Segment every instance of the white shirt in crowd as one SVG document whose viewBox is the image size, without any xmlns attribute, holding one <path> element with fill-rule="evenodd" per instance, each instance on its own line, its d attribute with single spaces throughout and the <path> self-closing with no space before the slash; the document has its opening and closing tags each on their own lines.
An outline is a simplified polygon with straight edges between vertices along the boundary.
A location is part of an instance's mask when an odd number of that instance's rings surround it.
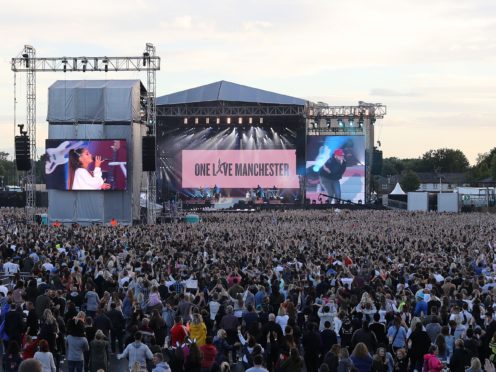
<svg viewBox="0 0 496 372">
<path fill-rule="evenodd" d="M 19 272 L 19 265 L 15 263 L 9 262 L 8 262 L 3 265 L 4 269 L 4 273 L 7 275 L 14 274 L 18 272 Z"/>
</svg>

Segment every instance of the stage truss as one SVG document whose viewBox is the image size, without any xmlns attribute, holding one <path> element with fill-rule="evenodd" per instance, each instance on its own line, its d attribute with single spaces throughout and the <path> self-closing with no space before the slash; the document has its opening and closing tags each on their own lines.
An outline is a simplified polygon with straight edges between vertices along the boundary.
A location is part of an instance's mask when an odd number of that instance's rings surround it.
<svg viewBox="0 0 496 372">
<path fill-rule="evenodd" d="M 157 115 L 161 118 L 193 118 L 192 123 L 186 125 L 190 127 L 204 125 L 199 123 L 195 118 L 224 118 L 229 117 L 233 118 L 231 126 L 247 125 L 246 121 L 238 122 L 235 118 L 258 117 L 268 117 L 299 116 L 304 118 L 306 124 L 305 136 L 318 135 L 365 135 L 366 167 L 366 187 L 365 194 L 366 202 L 370 201 L 373 154 L 374 144 L 374 126 L 377 119 L 383 119 L 387 112 L 387 107 L 380 103 L 369 103 L 360 101 L 354 106 L 333 106 L 323 103 L 308 102 L 304 105 L 234 105 L 229 102 L 219 101 L 217 105 L 207 106 L 199 106 L 194 104 L 170 105 L 165 105 L 157 107 Z M 214 126 L 219 125 L 226 126 L 225 121 L 217 122 L 213 120 L 207 125 Z M 255 121 L 250 125 L 259 126 L 264 125 Z"/>
<path fill-rule="evenodd" d="M 36 57 L 36 51 L 32 46 L 26 45 L 18 57 L 12 58 L 11 69 L 15 74 L 19 72 L 26 73 L 26 109 L 27 113 L 26 120 L 27 131 L 30 138 L 31 169 L 26 176 L 26 211 L 28 223 L 34 223 L 34 213 L 36 205 L 35 190 L 36 132 L 36 72 L 96 72 L 147 71 L 147 121 L 148 133 L 155 135 L 156 131 L 156 71 L 160 69 L 160 57 L 156 56 L 153 44 L 147 43 L 142 56 L 104 57 L 56 57 L 42 58 Z M 147 206 L 156 205 L 156 183 L 149 181 L 155 178 L 155 172 L 149 172 L 147 190 Z M 156 222 L 154 207 L 151 212 L 147 216 L 147 221 L 150 225 Z M 15 96 L 13 105 L 17 104 Z M 14 78 L 14 93 L 16 82 Z M 18 120 L 14 116 L 14 121 Z"/>
</svg>

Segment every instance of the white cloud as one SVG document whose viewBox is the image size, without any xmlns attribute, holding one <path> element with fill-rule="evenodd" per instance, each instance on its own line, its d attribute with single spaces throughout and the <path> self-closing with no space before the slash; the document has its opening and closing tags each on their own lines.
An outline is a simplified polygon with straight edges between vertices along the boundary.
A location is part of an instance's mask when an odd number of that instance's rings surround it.
<svg viewBox="0 0 496 372">
<path fill-rule="evenodd" d="M 249 0 L 242 2 L 231 0 L 206 1 L 138 0 L 67 2 L 58 0 L 27 0 L 2 4 L 0 16 L 0 34 L 4 35 L 0 52 L 0 113 L 12 113 L 13 89 L 9 62 L 27 42 L 37 48 L 38 56 L 85 55 L 140 55 L 146 42 L 153 42 L 163 60 L 162 69 L 158 74 L 158 95 L 223 79 L 332 104 L 354 104 L 359 100 L 380 100 L 388 104 L 390 125 L 384 125 L 385 147 L 402 141 L 394 135 L 416 138 L 418 116 L 460 115 L 471 116 L 474 111 L 492 117 L 496 114 L 494 106 L 496 75 L 493 67 L 496 60 L 496 3 L 492 0 L 433 1 L 429 0 L 361 0 L 334 2 L 326 0 L 305 1 L 301 0 Z M 58 79 L 102 78 L 106 75 L 54 74 L 38 74 L 38 113 L 43 119 L 46 114 L 46 91 L 51 82 Z M 107 78 L 147 78 L 142 74 L 109 74 Z M 10 133 L 0 139 L 0 150 L 13 141 Z M 0 129 L 12 127 L 12 121 L 0 116 Z M 445 142 L 446 134 L 436 133 L 428 138 Z M 414 141 L 407 146 L 397 148 L 398 154 L 416 146 Z M 465 140 L 464 149 L 470 149 L 475 146 Z M 396 122 L 403 129 L 399 133 L 394 126 Z M 409 122 L 408 126 L 400 125 L 400 119 Z M 445 120 L 441 126 L 449 126 L 450 120 Z M 482 119 L 473 125 L 484 125 Z"/>
</svg>

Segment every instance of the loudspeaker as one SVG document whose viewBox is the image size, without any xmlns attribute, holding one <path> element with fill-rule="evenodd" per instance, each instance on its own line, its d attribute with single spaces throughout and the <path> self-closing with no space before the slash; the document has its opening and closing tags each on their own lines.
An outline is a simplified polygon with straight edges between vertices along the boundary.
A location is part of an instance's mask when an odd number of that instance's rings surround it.
<svg viewBox="0 0 496 372">
<path fill-rule="evenodd" d="M 306 145 L 306 133 L 305 122 L 306 121 L 302 120 L 296 129 L 296 137 L 295 141 L 296 151 L 296 160 L 297 174 L 301 176 L 305 176 L 306 172 L 306 155 L 305 151 Z"/>
<path fill-rule="evenodd" d="M 15 136 L 15 142 L 16 164 L 17 170 L 22 171 L 27 171 L 31 169 L 30 146 L 29 137 L 25 135 Z"/>
<path fill-rule="evenodd" d="M 155 140 L 155 136 L 144 136 L 142 139 L 142 167 L 143 171 L 149 172 L 153 172 L 156 168 L 155 157 L 155 147 L 156 149 Z"/>
<path fill-rule="evenodd" d="M 383 154 L 381 150 L 374 149 L 373 152 L 372 169 L 371 171 L 373 175 L 379 175 L 382 173 L 383 161 Z"/>
</svg>

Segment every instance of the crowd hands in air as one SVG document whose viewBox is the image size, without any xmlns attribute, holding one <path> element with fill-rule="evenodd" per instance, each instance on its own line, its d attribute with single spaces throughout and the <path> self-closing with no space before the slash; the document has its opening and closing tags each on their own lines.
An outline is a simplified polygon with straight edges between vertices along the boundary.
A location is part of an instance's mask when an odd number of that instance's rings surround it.
<svg viewBox="0 0 496 372">
<path fill-rule="evenodd" d="M 0 335 L 3 340 L 3 371 L 111 371 L 123 358 L 131 371 L 227 371 L 231 370 L 268 371 L 493 371 L 496 353 L 496 216 L 488 214 L 445 214 L 380 211 L 327 211 L 301 210 L 237 214 L 215 213 L 203 215 L 200 224 L 175 223 L 152 226 L 50 226 L 26 224 L 23 210 L 1 209 L 0 216 L 1 271 L 4 275 L 0 289 Z"/>
</svg>

